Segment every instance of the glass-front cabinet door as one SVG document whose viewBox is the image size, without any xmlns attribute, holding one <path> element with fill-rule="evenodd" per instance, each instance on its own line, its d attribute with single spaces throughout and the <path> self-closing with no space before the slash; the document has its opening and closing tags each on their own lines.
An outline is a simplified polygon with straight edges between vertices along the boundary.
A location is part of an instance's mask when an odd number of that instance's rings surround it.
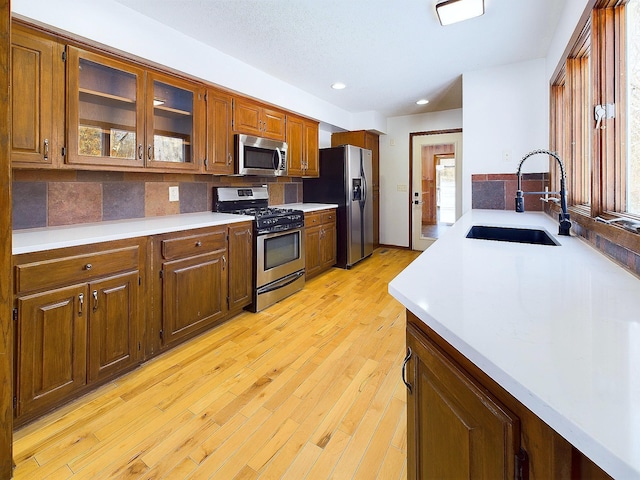
<svg viewBox="0 0 640 480">
<path fill-rule="evenodd" d="M 132 65 L 114 60 L 70 46 L 68 53 L 69 111 L 69 138 L 67 160 L 68 164 L 144 167 L 144 71 Z"/>
<path fill-rule="evenodd" d="M 147 73 L 147 100 L 146 165 L 150 167 L 159 167 L 165 169 L 196 170 L 200 168 L 204 156 L 201 150 L 206 144 L 200 140 L 205 134 L 204 122 L 205 108 L 203 90 L 198 84 L 154 73 Z"/>
</svg>

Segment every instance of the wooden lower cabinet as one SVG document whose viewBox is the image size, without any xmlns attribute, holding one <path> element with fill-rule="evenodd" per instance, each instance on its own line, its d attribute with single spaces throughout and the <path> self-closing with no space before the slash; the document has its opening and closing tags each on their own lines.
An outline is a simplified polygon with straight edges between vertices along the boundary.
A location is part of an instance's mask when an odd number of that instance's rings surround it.
<svg viewBox="0 0 640 480">
<path fill-rule="evenodd" d="M 147 354 L 152 355 L 159 351 L 173 346 L 220 323 L 251 303 L 253 262 L 252 237 L 252 222 L 242 223 L 184 231 L 156 236 L 152 240 L 154 253 L 152 261 L 152 276 L 154 280 L 153 311 L 150 332 L 150 341 Z"/>
<path fill-rule="evenodd" d="M 305 274 L 307 279 L 311 278 L 327 270 L 336 264 L 336 209 L 305 213 Z"/>
<path fill-rule="evenodd" d="M 141 347 L 139 336 L 136 331 L 138 314 L 138 304 L 140 300 L 138 295 L 139 279 L 139 271 L 134 271 L 93 282 L 89 284 L 89 299 L 87 311 L 89 321 L 88 332 L 89 346 L 88 369 L 88 380 L 92 382 L 108 378 L 136 362 Z"/>
<path fill-rule="evenodd" d="M 516 455 L 520 449 L 519 419 L 503 405 L 493 398 L 472 378 L 440 352 L 435 345 L 409 327 L 407 338 L 407 349 L 411 352 L 410 367 L 407 381 L 412 386 L 408 398 L 408 429 L 410 441 L 408 448 L 408 478 L 420 479 L 459 478 L 500 479 L 515 479 Z"/>
<path fill-rule="evenodd" d="M 17 329 L 17 356 L 16 415 L 22 416 L 58 403 L 86 385 L 87 357 L 87 316 L 85 301 L 88 297 L 88 289 L 86 285 L 76 285 L 18 298 L 17 311 L 18 318 Z"/>
<path fill-rule="evenodd" d="M 241 309 L 252 303 L 254 262 L 252 222 L 244 222 L 244 223 L 229 225 L 228 230 L 228 249 L 229 257 L 228 286 L 229 310 L 232 311 Z"/>
<path fill-rule="evenodd" d="M 143 317 L 140 309 L 141 269 L 144 264 L 144 246 L 133 241 L 65 249 L 14 256 L 16 293 L 15 308 L 16 321 L 15 414 L 19 425 L 51 409 L 85 391 L 89 388 L 130 368 L 142 360 L 140 322 Z"/>
<path fill-rule="evenodd" d="M 164 263 L 162 268 L 163 274 L 163 327 L 161 333 L 161 337 L 165 345 L 170 345 L 193 333 L 211 325 L 225 315 L 227 309 L 226 302 L 226 249 Z"/>
<path fill-rule="evenodd" d="M 407 351 L 402 374 L 407 387 L 407 479 L 473 478 L 478 479 L 522 479 L 581 478 L 604 479 L 611 478 L 556 432 L 410 312 L 407 310 Z"/>
</svg>

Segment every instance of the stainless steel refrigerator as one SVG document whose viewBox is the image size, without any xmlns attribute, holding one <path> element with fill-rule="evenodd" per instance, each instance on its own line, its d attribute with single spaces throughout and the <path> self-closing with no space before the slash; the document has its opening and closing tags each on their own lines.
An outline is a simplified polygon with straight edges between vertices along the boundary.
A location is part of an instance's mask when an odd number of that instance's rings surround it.
<svg viewBox="0 0 640 480">
<path fill-rule="evenodd" d="M 372 161 L 372 151 L 351 145 L 345 145 L 336 147 L 319 149 L 320 178 L 307 178 L 303 180 L 303 202 L 326 203 L 337 204 L 337 266 L 341 268 L 349 268 L 361 260 L 371 255 L 373 250 Z"/>
</svg>

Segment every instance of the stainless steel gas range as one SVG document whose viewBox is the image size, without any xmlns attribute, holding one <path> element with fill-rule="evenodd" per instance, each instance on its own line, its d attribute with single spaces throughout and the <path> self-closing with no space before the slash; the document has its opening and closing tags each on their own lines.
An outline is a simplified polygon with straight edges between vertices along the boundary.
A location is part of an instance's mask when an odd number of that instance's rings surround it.
<svg viewBox="0 0 640 480">
<path fill-rule="evenodd" d="M 268 187 L 220 187 L 214 189 L 214 201 L 213 210 L 218 212 L 240 214 L 253 216 L 254 260 L 255 270 L 253 274 L 254 295 L 251 310 L 257 312 L 302 289 L 305 283 L 304 213 L 299 210 L 268 207 Z"/>
</svg>

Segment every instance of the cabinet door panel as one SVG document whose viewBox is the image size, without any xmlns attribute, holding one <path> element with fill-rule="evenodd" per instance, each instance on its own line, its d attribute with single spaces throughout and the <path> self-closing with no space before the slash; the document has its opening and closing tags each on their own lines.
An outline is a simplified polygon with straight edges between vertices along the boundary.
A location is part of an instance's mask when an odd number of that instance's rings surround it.
<svg viewBox="0 0 640 480">
<path fill-rule="evenodd" d="M 310 177 L 319 177 L 319 149 L 318 145 L 319 141 L 318 136 L 319 132 L 318 123 L 306 121 L 304 125 L 305 165 L 305 176 Z"/>
<path fill-rule="evenodd" d="M 11 159 L 14 164 L 24 164 L 42 167 L 56 166 L 55 160 L 59 155 L 60 143 L 64 130 L 64 65 L 62 61 L 63 46 L 52 40 L 27 33 L 15 28 L 12 32 L 11 63 L 11 99 L 12 103 L 11 124 Z"/>
<path fill-rule="evenodd" d="M 68 47 L 68 106 L 69 132 L 68 163 L 82 165 L 103 165 L 129 167 L 140 167 L 144 165 L 143 153 L 144 137 L 144 71 L 132 65 L 73 47 Z"/>
<path fill-rule="evenodd" d="M 159 167 L 163 169 L 195 171 L 199 169 L 204 156 L 205 138 L 206 132 L 204 125 L 206 114 L 203 91 L 199 85 L 168 76 L 155 73 L 147 73 L 147 97 L 146 136 L 147 146 L 145 151 L 147 167 Z"/>
<path fill-rule="evenodd" d="M 232 174 L 234 170 L 233 157 L 233 135 L 231 130 L 232 114 L 232 98 L 230 95 L 215 91 L 210 90 L 207 94 L 207 154 L 206 171 L 210 173 L 219 174 Z"/>
<path fill-rule="evenodd" d="M 240 99 L 235 99 L 233 107 L 233 126 L 235 131 L 251 135 L 260 136 L 261 134 L 261 108 L 257 105 L 251 102 Z"/>
<path fill-rule="evenodd" d="M 409 427 L 408 466 L 409 478 L 444 478 L 513 479 L 515 474 L 515 456 L 519 448 L 520 427 L 518 418 L 492 397 L 471 377 L 443 354 L 424 337 L 417 338 L 410 328 L 407 343 L 413 352 L 413 371 L 410 375 L 414 390 L 408 396 L 408 415 Z"/>
<path fill-rule="evenodd" d="M 138 271 L 94 282 L 89 285 L 90 297 L 89 348 L 89 380 L 93 381 L 106 377 L 134 363 L 137 357 L 137 340 L 138 336 L 136 331 L 138 304 Z"/>
<path fill-rule="evenodd" d="M 88 306 L 87 288 L 83 285 L 70 287 L 24 297 L 18 299 L 18 344 L 17 349 L 18 403 L 17 414 L 21 415 L 42 407 L 54 404 L 82 386 L 86 384 L 86 333 Z"/>
<path fill-rule="evenodd" d="M 252 226 L 250 223 L 229 227 L 229 308 L 231 309 L 244 307 L 252 302 L 252 277 L 254 269 L 253 262 L 253 253 Z"/>
<path fill-rule="evenodd" d="M 337 248 L 336 239 L 336 224 L 335 223 L 327 223 L 323 224 L 322 228 L 321 243 L 320 262 L 323 269 L 327 269 L 335 265 L 336 261 Z"/>
<path fill-rule="evenodd" d="M 303 168 L 304 163 L 303 152 L 303 122 L 301 118 L 291 116 L 287 116 L 287 134 L 286 139 L 288 146 L 287 158 L 288 164 L 288 175 L 301 177 L 304 173 Z"/>
<path fill-rule="evenodd" d="M 180 339 L 213 323 L 226 313 L 226 261 L 225 252 L 216 252 L 176 261 L 164 263 L 163 272 L 163 338 L 165 344 L 169 344 Z"/>
<path fill-rule="evenodd" d="M 320 268 L 320 237 L 321 227 L 305 227 L 305 273 L 307 277 L 310 277 L 316 273 Z"/>
<path fill-rule="evenodd" d="M 269 138 L 273 138 L 279 140 L 285 140 L 285 114 L 279 111 L 264 108 L 263 111 L 263 131 L 262 135 Z"/>
</svg>

